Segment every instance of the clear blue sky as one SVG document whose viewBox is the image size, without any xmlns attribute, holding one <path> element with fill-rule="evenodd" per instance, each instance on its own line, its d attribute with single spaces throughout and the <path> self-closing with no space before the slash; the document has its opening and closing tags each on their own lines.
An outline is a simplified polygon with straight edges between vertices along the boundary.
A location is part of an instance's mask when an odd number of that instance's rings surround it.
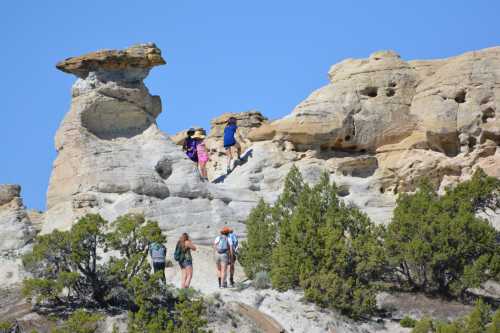
<svg viewBox="0 0 500 333">
<path fill-rule="evenodd" d="M 164 109 L 158 120 L 159 127 L 170 134 L 194 124 L 208 127 L 210 119 L 224 112 L 257 109 L 272 119 L 286 115 L 312 91 L 327 82 L 327 71 L 331 65 L 347 57 L 367 57 L 371 52 L 382 49 L 394 49 L 405 59 L 448 57 L 470 50 L 500 45 L 500 1 L 490 0 L 348 1 L 333 0 L 317 1 L 271 0 L 233 1 L 217 0 L 152 0 L 148 1 L 88 0 L 84 1 L 60 0 L 2 0 L 0 4 L 0 23 L 1 39 L 0 62 L 2 77 L 0 84 L 1 109 L 0 114 L 0 183 L 17 183 L 22 185 L 25 202 L 29 208 L 44 209 L 46 190 L 55 153 L 53 139 L 56 129 L 69 107 L 71 86 L 76 78 L 56 70 L 54 66 L 58 60 L 103 48 L 123 48 L 136 43 L 153 41 L 161 48 L 168 64 L 154 69 L 147 81 L 150 91 L 162 97 Z"/>
</svg>

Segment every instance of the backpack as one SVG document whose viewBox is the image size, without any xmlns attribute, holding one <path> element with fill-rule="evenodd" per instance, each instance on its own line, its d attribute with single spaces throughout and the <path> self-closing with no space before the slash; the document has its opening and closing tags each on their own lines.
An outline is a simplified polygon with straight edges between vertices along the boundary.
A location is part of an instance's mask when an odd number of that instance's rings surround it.
<svg viewBox="0 0 500 333">
<path fill-rule="evenodd" d="M 180 243 L 177 243 L 174 253 L 174 259 L 178 262 L 180 262 L 184 260 L 184 252 L 181 246 L 180 247 Z"/>
<path fill-rule="evenodd" d="M 234 251 L 237 252 L 238 246 L 238 238 L 234 232 L 233 232 L 228 235 L 231 241 L 233 248 Z"/>
<path fill-rule="evenodd" d="M 222 235 L 218 237 L 218 241 L 216 246 L 217 250 L 218 253 L 221 254 L 226 253 L 229 249 L 229 245 L 227 237 L 224 235 Z"/>
<path fill-rule="evenodd" d="M 162 263 L 165 262 L 166 253 L 166 249 L 162 244 L 156 243 L 152 243 L 151 246 L 150 254 L 153 262 L 158 262 Z"/>
<path fill-rule="evenodd" d="M 191 138 L 187 138 L 186 141 L 186 150 L 187 148 L 186 154 L 192 161 L 196 162 L 198 161 L 197 152 L 197 147 L 196 149 L 197 144 L 196 140 Z"/>
</svg>

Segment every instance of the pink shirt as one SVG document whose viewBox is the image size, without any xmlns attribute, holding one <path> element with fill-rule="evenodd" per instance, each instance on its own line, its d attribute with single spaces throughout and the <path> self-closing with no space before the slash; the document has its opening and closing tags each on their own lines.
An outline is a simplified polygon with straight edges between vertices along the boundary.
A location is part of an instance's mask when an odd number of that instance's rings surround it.
<svg viewBox="0 0 500 333">
<path fill-rule="evenodd" d="M 196 148 L 197 150 L 198 161 L 201 162 L 207 162 L 209 158 L 204 142 L 199 142 Z"/>
</svg>

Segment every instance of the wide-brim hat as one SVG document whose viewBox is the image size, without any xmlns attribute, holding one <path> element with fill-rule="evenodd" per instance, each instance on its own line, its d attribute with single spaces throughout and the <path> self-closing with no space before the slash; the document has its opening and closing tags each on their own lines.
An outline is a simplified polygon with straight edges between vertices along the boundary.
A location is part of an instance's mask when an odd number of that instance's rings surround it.
<svg viewBox="0 0 500 333">
<path fill-rule="evenodd" d="M 203 131 L 197 130 L 193 136 L 192 134 L 192 138 L 197 139 L 205 139 L 206 136 L 205 135 Z"/>
</svg>

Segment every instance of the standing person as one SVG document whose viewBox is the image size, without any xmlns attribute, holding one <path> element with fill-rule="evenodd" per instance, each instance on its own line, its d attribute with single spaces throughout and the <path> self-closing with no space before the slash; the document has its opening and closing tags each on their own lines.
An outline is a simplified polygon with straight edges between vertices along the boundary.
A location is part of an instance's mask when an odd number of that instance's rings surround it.
<svg viewBox="0 0 500 333">
<path fill-rule="evenodd" d="M 193 265 L 191 253 L 191 250 L 196 251 L 196 246 L 192 242 L 189 237 L 188 233 L 183 233 L 179 239 L 177 243 L 174 255 L 175 260 L 179 263 L 181 270 L 181 288 L 189 288 L 191 281 L 193 273 Z"/>
<path fill-rule="evenodd" d="M 187 130 L 187 136 L 184 140 L 183 145 L 183 149 L 188 157 L 189 158 L 194 162 L 198 162 L 197 151 L 196 143 L 197 145 L 196 139 L 191 138 L 195 133 L 195 129 L 191 128 Z"/>
<path fill-rule="evenodd" d="M 237 258 L 239 245 L 238 240 L 238 238 L 233 229 L 229 228 L 229 232 L 227 236 L 229 241 L 231 250 L 231 254 L 229 263 L 230 279 L 230 286 L 234 288 L 234 277 L 235 265 Z"/>
<path fill-rule="evenodd" d="M 208 179 L 206 165 L 209 160 L 209 158 L 207 150 L 204 141 L 205 137 L 204 131 L 199 130 L 195 132 L 195 134 L 191 137 L 196 140 L 196 147 L 198 163 L 199 170 L 201 178 L 204 181 L 208 181 Z"/>
<path fill-rule="evenodd" d="M 213 245 L 214 247 L 216 258 L 216 267 L 218 278 L 219 288 L 227 288 L 227 270 L 230 258 L 232 252 L 230 244 L 227 236 L 230 230 L 228 227 L 224 227 L 220 232 L 220 235 L 216 237 Z"/>
<path fill-rule="evenodd" d="M 226 154 L 228 158 L 227 171 L 228 175 L 231 171 L 231 162 L 233 158 L 233 150 L 236 149 L 237 159 L 240 160 L 241 148 L 240 144 L 236 141 L 235 137 L 237 129 L 238 129 L 237 125 L 237 121 L 235 117 L 231 117 L 227 120 L 227 124 L 224 129 L 224 147 L 226 151 Z"/>
<path fill-rule="evenodd" d="M 166 252 L 167 252 L 166 248 L 163 244 L 155 242 L 150 243 L 149 253 L 150 255 L 152 260 L 154 273 L 156 273 L 160 271 L 162 272 L 162 280 L 166 283 L 165 271 L 166 257 Z"/>
</svg>

